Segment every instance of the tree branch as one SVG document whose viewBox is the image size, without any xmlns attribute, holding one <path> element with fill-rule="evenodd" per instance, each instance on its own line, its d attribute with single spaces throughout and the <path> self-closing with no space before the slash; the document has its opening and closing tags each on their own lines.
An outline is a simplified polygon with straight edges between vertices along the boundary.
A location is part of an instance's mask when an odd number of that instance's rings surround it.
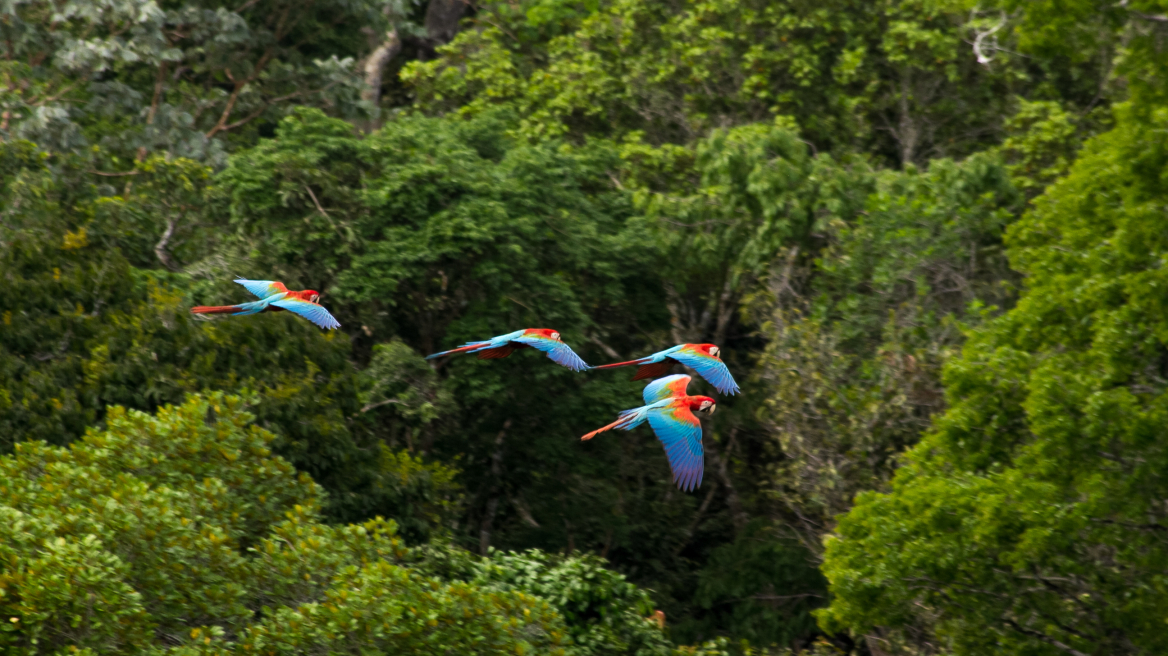
<svg viewBox="0 0 1168 656">
<path fill-rule="evenodd" d="M 368 404 L 361 409 L 361 412 L 364 413 L 385 405 L 391 404 L 406 405 L 408 404 L 396 399 L 388 399 L 379 402 Z"/>
<path fill-rule="evenodd" d="M 167 250 L 167 246 L 174 233 L 178 221 L 177 217 L 172 217 L 168 222 L 165 230 L 161 238 L 154 248 L 154 252 L 162 265 L 167 269 L 171 271 L 177 271 L 178 269 L 173 259 Z"/>
<path fill-rule="evenodd" d="M 309 185 L 305 184 L 304 187 L 310 196 L 314 203 L 317 209 L 322 215 L 326 217 L 331 218 L 327 212 L 323 208 Z"/>
<path fill-rule="evenodd" d="M 220 117 L 215 126 L 208 131 L 204 136 L 209 139 L 219 132 L 223 130 L 245 83 L 241 81 L 237 81 L 225 107 Z"/>
<path fill-rule="evenodd" d="M 1037 639 L 1061 650 L 1073 656 L 1086 656 L 1088 655 L 1075 649 L 1068 645 L 1037 631 L 1024 628 L 1011 619 L 1003 619 L 1004 623 L 1023 634 Z"/>
<path fill-rule="evenodd" d="M 585 339 L 601 348 L 608 357 L 619 360 L 622 357 L 616 351 L 596 337 L 592 335 L 587 335 Z"/>
</svg>

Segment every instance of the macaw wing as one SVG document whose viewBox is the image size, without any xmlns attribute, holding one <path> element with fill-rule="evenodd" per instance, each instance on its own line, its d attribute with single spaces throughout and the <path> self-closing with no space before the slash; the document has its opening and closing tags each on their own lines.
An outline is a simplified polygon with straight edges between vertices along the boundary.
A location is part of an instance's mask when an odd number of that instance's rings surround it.
<svg viewBox="0 0 1168 656">
<path fill-rule="evenodd" d="M 733 377 L 724 363 L 718 358 L 709 355 L 703 352 L 687 348 L 673 353 L 669 356 L 685 366 L 694 370 L 717 389 L 720 393 L 733 395 L 740 391 Z"/>
<path fill-rule="evenodd" d="M 339 322 L 324 308 L 320 305 L 296 298 L 286 299 L 272 301 L 271 305 L 291 311 L 305 318 L 324 329 L 334 329 L 340 327 Z"/>
<path fill-rule="evenodd" d="M 282 282 L 272 281 L 249 280 L 238 278 L 233 281 L 243 286 L 251 293 L 257 297 L 262 299 L 275 294 L 289 291 Z"/>
<path fill-rule="evenodd" d="M 558 364 L 577 372 L 590 368 L 566 343 L 539 335 L 524 335 L 513 340 L 527 345 L 546 353 L 548 357 Z"/>
<path fill-rule="evenodd" d="M 655 380 L 644 388 L 643 395 L 644 402 L 648 405 L 669 398 L 687 395 L 686 389 L 691 380 L 690 376 L 683 374 L 677 374 Z"/>
<path fill-rule="evenodd" d="M 702 437 L 702 430 L 700 422 L 687 405 L 676 403 L 660 408 L 655 408 L 648 413 L 648 420 L 655 433 L 664 446 L 676 484 L 684 491 L 691 491 L 702 483 L 704 467 L 704 452 L 701 441 Z"/>
</svg>

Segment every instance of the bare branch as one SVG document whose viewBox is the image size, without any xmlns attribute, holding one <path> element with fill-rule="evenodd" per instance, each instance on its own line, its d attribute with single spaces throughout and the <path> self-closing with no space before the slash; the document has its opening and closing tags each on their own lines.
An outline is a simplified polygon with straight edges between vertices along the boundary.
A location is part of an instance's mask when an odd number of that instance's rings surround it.
<svg viewBox="0 0 1168 656">
<path fill-rule="evenodd" d="M 1005 619 L 1004 623 L 1022 634 L 1035 638 L 1059 649 L 1073 656 L 1087 656 L 1087 654 L 1079 651 L 1064 643 L 1037 631 L 1024 628 L 1011 619 Z"/>
<path fill-rule="evenodd" d="M 586 335 L 587 340 L 601 348 L 608 357 L 615 359 L 620 359 L 620 354 L 598 338 L 592 335 Z"/>
<path fill-rule="evenodd" d="M 166 229 L 161 238 L 154 248 L 156 256 L 162 265 L 167 269 L 171 271 L 177 271 L 178 267 L 169 253 L 167 247 L 174 234 L 178 221 L 177 217 L 172 217 L 168 222 Z"/>
<path fill-rule="evenodd" d="M 105 177 L 121 177 L 138 175 L 142 172 L 137 170 L 124 172 L 106 172 L 95 170 L 88 170 L 85 172 Z"/>
<path fill-rule="evenodd" d="M 310 196 L 313 201 L 315 205 L 317 210 L 324 216 L 330 218 L 329 214 L 324 209 L 317 198 L 309 185 L 305 184 L 304 187 Z"/>
<path fill-rule="evenodd" d="M 362 413 L 368 412 L 379 407 L 390 404 L 407 405 L 406 403 L 396 399 L 388 399 L 379 402 L 368 404 L 361 409 Z"/>
</svg>

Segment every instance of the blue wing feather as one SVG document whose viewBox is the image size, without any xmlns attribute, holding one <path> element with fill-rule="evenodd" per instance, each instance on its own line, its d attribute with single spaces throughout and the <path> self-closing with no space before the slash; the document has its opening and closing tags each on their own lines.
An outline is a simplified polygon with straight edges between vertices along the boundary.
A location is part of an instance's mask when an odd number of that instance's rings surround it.
<svg viewBox="0 0 1168 656">
<path fill-rule="evenodd" d="M 288 291 L 282 284 L 275 281 L 247 280 L 247 279 L 238 278 L 233 281 L 243 286 L 251 293 L 257 297 L 263 299 L 278 293 Z"/>
<path fill-rule="evenodd" d="M 566 343 L 537 335 L 525 335 L 512 340 L 526 344 L 543 352 L 556 363 L 577 372 L 590 368 Z"/>
<path fill-rule="evenodd" d="M 713 385 L 720 393 L 732 395 L 738 393 L 740 389 L 725 364 L 719 359 L 703 354 L 695 353 L 687 349 L 671 353 L 669 357 L 692 369 Z"/>
<path fill-rule="evenodd" d="M 685 394 L 685 390 L 692 378 L 684 374 L 677 374 L 654 380 L 643 389 L 643 396 L 644 402 L 649 405 L 662 400 L 676 396 Z"/>
<path fill-rule="evenodd" d="M 291 311 L 305 318 L 324 329 L 333 329 L 341 327 L 338 321 L 324 308 L 317 304 L 294 298 L 274 301 L 270 304 Z"/>
<path fill-rule="evenodd" d="M 700 422 L 686 406 L 672 405 L 653 409 L 648 412 L 648 420 L 655 433 L 664 446 L 676 484 L 684 491 L 691 491 L 702 482 L 704 466 L 704 451 L 701 443 L 702 433 Z"/>
</svg>

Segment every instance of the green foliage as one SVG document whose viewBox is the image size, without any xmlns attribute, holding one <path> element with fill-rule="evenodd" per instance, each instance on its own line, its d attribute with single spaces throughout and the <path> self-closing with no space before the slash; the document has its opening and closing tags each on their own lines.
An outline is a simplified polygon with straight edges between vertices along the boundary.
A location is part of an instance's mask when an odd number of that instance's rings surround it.
<svg viewBox="0 0 1168 656">
<path fill-rule="evenodd" d="M 795 117 L 807 138 L 823 151 L 845 152 L 858 147 L 894 162 L 922 162 L 935 155 L 961 156 L 987 144 L 1010 111 L 1009 97 L 1054 74 L 1094 82 L 1100 74 L 1089 62 L 1061 63 L 1049 59 L 1034 67 L 1005 48 L 990 67 L 981 65 L 966 42 L 975 26 L 966 3 L 930 0 L 870 2 L 752 2 L 705 0 L 666 4 L 634 0 L 617 0 L 563 24 L 568 34 L 537 29 L 543 15 L 536 4 L 523 14 L 507 3 L 488 3 L 481 15 L 482 31 L 465 31 L 444 50 L 442 59 L 408 64 L 402 77 L 416 88 L 423 111 L 476 113 L 501 102 L 517 107 L 524 118 L 516 133 L 532 139 L 570 135 L 622 135 L 642 130 L 652 143 L 687 143 L 702 137 L 712 128 L 764 121 L 775 115 Z M 1079 88 L 1066 95 L 1085 106 L 1096 90 Z M 532 42 L 532 29 L 544 35 L 544 42 Z"/>
<path fill-rule="evenodd" d="M 821 553 L 823 536 L 831 530 L 834 516 L 848 509 L 856 492 L 883 488 L 896 468 L 898 455 L 917 440 L 933 413 L 943 408 L 939 368 L 962 341 L 961 322 L 976 323 L 982 319 L 981 304 L 1009 301 L 1008 272 L 1001 250 L 1002 232 L 1020 202 L 1003 166 L 992 157 L 974 156 L 960 164 L 937 159 L 927 172 L 884 172 L 870 180 L 873 191 L 856 215 L 830 219 L 824 229 L 831 241 L 819 253 L 808 288 L 798 289 L 793 261 L 775 271 L 765 289 L 750 300 L 770 341 L 764 351 L 754 384 L 764 386 L 757 415 L 766 429 L 771 456 L 764 474 L 780 512 L 792 518 L 790 526 L 812 553 Z"/>
<path fill-rule="evenodd" d="M 357 525 L 330 526 L 319 523 L 321 489 L 270 450 L 275 436 L 252 425 L 240 399 L 215 395 L 160 410 L 158 417 L 111 408 L 108 431 L 91 433 L 67 449 L 42 445 L 19 445 L 15 455 L 1 458 L 0 514 L 6 539 L 0 545 L 0 607 L 7 618 L 0 645 L 16 654 L 91 649 L 96 653 L 238 654 L 259 652 L 398 653 L 481 653 L 666 654 L 672 652 L 650 611 L 648 595 L 603 567 L 600 559 L 497 552 L 483 561 L 459 551 L 431 547 L 411 553 L 397 537 L 394 523 L 376 520 Z"/>
<path fill-rule="evenodd" d="M 579 654 L 634 654 L 642 656 L 672 653 L 672 647 L 661 631 L 654 616 L 654 605 L 648 593 L 628 582 L 625 577 L 606 568 L 603 560 L 594 556 L 559 556 L 536 551 L 518 553 L 492 550 L 486 558 L 476 558 L 448 544 L 436 543 L 416 552 L 420 558 L 417 567 L 447 580 L 462 581 L 484 588 L 502 591 L 523 591 L 546 600 L 564 620 L 571 645 L 569 652 Z"/>
<path fill-rule="evenodd" d="M 702 619 L 706 634 L 713 634 L 714 627 L 724 627 L 729 634 L 759 646 L 794 644 L 806 636 L 814 633 L 814 619 L 810 611 L 819 606 L 825 595 L 825 582 L 817 570 L 808 566 L 813 554 L 789 536 L 776 535 L 764 520 L 756 520 L 738 534 L 734 542 L 718 547 L 710 556 L 708 565 L 701 571 L 694 602 L 705 611 Z"/>
<path fill-rule="evenodd" d="M 148 0 L 64 1 L 31 0 L 6 4 L 0 12 L 0 37 L 8 45 L 0 69 L 8 90 L 0 101 L 3 118 L 0 130 L 17 137 L 31 139 L 55 151 L 81 150 L 87 144 L 102 144 L 124 158 L 159 151 L 202 160 L 221 161 L 227 148 L 250 141 L 259 127 L 283 114 L 292 101 L 329 106 L 342 115 L 356 115 L 359 85 L 353 60 L 365 42 L 359 29 L 384 25 L 383 2 L 376 0 L 267 0 L 233 4 L 217 0 L 161 4 Z"/>
<path fill-rule="evenodd" d="M 0 616 L 0 651 L 386 653 L 469 651 L 590 654 L 1139 653 L 1163 652 L 1158 447 L 1163 359 L 1157 283 L 1167 23 L 1164 1 L 781 0 L 529 0 L 477 3 L 448 48 L 429 30 L 448 3 L 397 0 L 113 1 L 30 1 L 1 8 L 0 131 L 0 444 L 0 516 L 0 605 L 19 621 Z M 422 355 L 525 326 L 556 327 L 588 362 L 627 360 L 682 341 L 717 342 L 744 390 L 704 424 L 705 480 L 697 494 L 679 494 L 648 428 L 581 443 L 578 436 L 640 400 L 627 371 L 571 373 L 531 350 L 485 363 L 466 356 L 427 362 Z M 327 334 L 289 314 L 192 318 L 188 306 L 243 301 L 235 274 L 322 290 L 343 331 Z M 384 69 L 383 129 L 356 74 L 379 62 L 361 58 L 376 45 L 394 58 Z M 1084 148 L 1089 137 L 1112 127 L 1112 102 L 1127 99 L 1118 128 Z M 1026 206 L 1032 213 L 1012 231 L 1009 264 L 1001 240 Z"/>
<path fill-rule="evenodd" d="M 756 124 L 715 132 L 690 151 L 671 146 L 656 148 L 630 140 L 623 148 L 623 159 L 644 224 L 665 252 L 661 265 L 664 289 L 672 316 L 674 341 L 699 342 L 711 337 L 715 343 L 723 343 L 743 297 L 756 288 L 757 282 L 784 261 L 815 248 L 810 242 L 833 218 L 854 216 L 872 187 L 871 170 L 860 161 L 837 162 L 827 155 L 813 156 L 788 121 L 778 120 L 774 125 Z"/>
<path fill-rule="evenodd" d="M 1161 624 L 1168 602 L 1161 579 L 1163 512 L 1165 453 L 1159 431 L 1165 419 L 1165 318 L 1161 292 L 1162 208 L 1167 194 L 1162 173 L 1168 165 L 1164 110 L 1125 106 L 1116 129 L 1092 140 L 1067 177 L 1051 187 L 1010 233 L 1010 262 L 1028 277 L 1017 307 L 973 334 L 963 353 L 946 370 L 947 395 L 952 405 L 910 457 L 889 494 L 864 494 L 840 526 L 840 539 L 830 542 L 825 569 L 836 597 L 822 619 L 830 626 L 865 632 L 878 625 L 899 628 L 930 618 L 955 653 L 1024 653 L 1097 652 L 1158 653 L 1166 648 Z"/>
<path fill-rule="evenodd" d="M 349 361 L 350 341 L 342 335 L 328 335 L 292 316 L 264 316 L 271 322 L 196 321 L 187 313 L 190 278 L 135 268 L 121 253 L 153 258 L 136 248 L 141 229 L 124 217 L 149 215 L 139 203 L 178 203 L 206 170 L 184 161 L 146 160 L 137 170 L 171 172 L 143 175 L 149 194 L 104 196 L 94 191 L 78 197 L 66 171 L 57 174 L 41 165 L 42 159 L 19 143 L 5 149 L 11 160 L 25 163 L 11 174 L 10 193 L 0 233 L 0 275 L 8 291 L 0 301 L 0 446 L 7 452 L 18 441 L 43 440 L 59 446 L 79 437 L 89 427 L 103 420 L 106 405 L 117 405 L 146 410 L 181 401 L 187 393 L 210 388 L 237 391 L 250 398 L 260 423 L 280 436 L 275 449 L 332 491 L 330 514 L 343 517 L 367 517 L 382 513 L 400 516 L 408 539 L 420 540 L 429 530 L 447 521 L 458 494 L 448 468 L 426 464 L 394 451 L 383 454 L 373 418 L 361 412 L 361 386 L 387 384 L 369 376 L 407 380 L 405 365 L 391 359 L 360 380 Z"/>
</svg>

